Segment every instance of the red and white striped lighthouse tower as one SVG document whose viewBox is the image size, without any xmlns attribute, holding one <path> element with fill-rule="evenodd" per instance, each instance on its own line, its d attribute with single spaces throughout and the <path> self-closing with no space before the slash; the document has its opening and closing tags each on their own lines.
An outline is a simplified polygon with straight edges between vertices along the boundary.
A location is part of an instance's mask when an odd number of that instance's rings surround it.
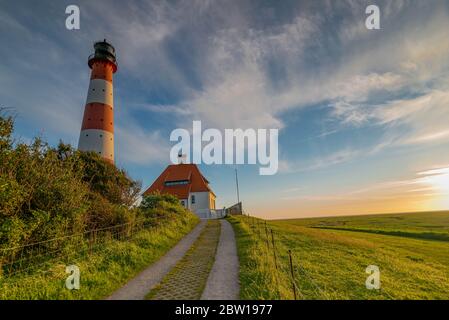
<svg viewBox="0 0 449 320">
<path fill-rule="evenodd" d="M 113 93 L 113 75 L 117 70 L 117 65 L 114 47 L 105 40 L 94 44 L 95 53 L 89 56 L 88 65 L 92 69 L 82 125 L 79 141 L 78 149 L 84 151 L 93 151 L 97 153 L 109 162 L 114 163 L 114 146 Z"/>
</svg>

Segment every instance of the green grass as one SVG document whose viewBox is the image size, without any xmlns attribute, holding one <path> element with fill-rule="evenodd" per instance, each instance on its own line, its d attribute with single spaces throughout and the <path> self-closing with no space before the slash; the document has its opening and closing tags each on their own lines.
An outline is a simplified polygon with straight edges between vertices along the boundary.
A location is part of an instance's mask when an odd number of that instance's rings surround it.
<svg viewBox="0 0 449 320">
<path fill-rule="evenodd" d="M 260 238 L 259 234 L 262 235 L 265 231 L 259 226 L 252 228 L 247 217 L 239 216 L 231 216 L 226 219 L 233 225 L 236 237 L 238 255 L 240 264 L 239 278 L 240 284 L 240 299 L 290 299 L 293 297 L 291 294 L 288 275 L 283 272 L 275 272 L 272 256 L 267 249 L 266 242 Z M 256 219 L 257 225 L 262 224 L 262 220 Z"/>
<path fill-rule="evenodd" d="M 62 259 L 43 272 L 35 271 L 30 274 L 20 274 L 12 277 L 0 276 L 0 299 L 103 299 L 119 288 L 143 269 L 160 258 L 198 223 L 198 218 L 189 212 L 184 214 L 169 214 L 161 219 L 159 225 L 138 232 L 131 240 L 125 241 L 112 240 L 99 251 L 95 251 L 91 254 L 66 261 Z M 69 290 L 65 288 L 65 281 L 68 276 L 65 272 L 65 267 L 70 264 L 76 264 L 80 269 L 80 290 Z"/>
<path fill-rule="evenodd" d="M 274 231 L 277 255 L 278 269 L 275 268 L 272 246 L 267 247 L 263 220 L 232 216 L 230 220 L 235 227 L 241 264 L 240 279 L 242 283 L 241 298 L 248 299 L 293 299 L 292 285 L 287 250 L 292 249 L 295 281 L 299 299 L 449 299 L 449 212 L 421 213 L 360 216 L 267 221 L 267 226 Z M 381 272 L 381 290 L 367 290 L 365 286 L 366 275 L 365 270 L 368 265 L 377 265 Z"/>
<path fill-rule="evenodd" d="M 423 239 L 449 241 L 449 225 L 448 212 L 421 212 L 419 213 L 393 214 L 358 216 L 333 217 L 325 218 L 315 218 L 291 220 L 284 220 L 286 223 L 295 225 L 326 229 L 342 230 L 373 233 Z"/>
</svg>

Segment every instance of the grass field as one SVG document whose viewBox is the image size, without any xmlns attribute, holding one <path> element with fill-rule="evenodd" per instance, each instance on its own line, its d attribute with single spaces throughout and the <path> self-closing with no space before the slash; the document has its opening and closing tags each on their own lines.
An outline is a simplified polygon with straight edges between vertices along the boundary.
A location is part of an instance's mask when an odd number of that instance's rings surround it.
<svg viewBox="0 0 449 320">
<path fill-rule="evenodd" d="M 27 274 L 20 274 L 10 277 L 0 274 L 0 300 L 11 299 L 103 299 L 119 288 L 143 269 L 160 258 L 197 224 L 199 220 L 194 214 L 186 213 L 181 215 L 177 214 L 172 214 L 160 219 L 158 227 L 150 227 L 139 232 L 131 239 L 124 241 L 112 240 L 91 254 L 79 256 L 66 261 L 63 258 L 48 265 L 48 269 L 37 270 Z M 80 290 L 68 290 L 65 286 L 65 281 L 68 275 L 65 271 L 66 265 L 75 264 L 80 268 Z"/>
<path fill-rule="evenodd" d="M 242 284 L 241 297 L 248 299 L 293 299 L 292 278 L 287 251 L 292 250 L 293 273 L 298 299 L 449 299 L 449 212 L 426 212 L 421 213 L 378 215 L 267 221 L 268 236 L 268 244 L 263 220 L 244 217 L 235 217 L 229 218 L 236 230 L 241 265 L 240 278 Z M 368 265 L 377 265 L 381 273 L 381 290 L 368 290 L 365 286 L 366 275 L 365 270 Z M 276 251 L 277 269 L 276 268 L 270 231 L 273 230 Z"/>
</svg>

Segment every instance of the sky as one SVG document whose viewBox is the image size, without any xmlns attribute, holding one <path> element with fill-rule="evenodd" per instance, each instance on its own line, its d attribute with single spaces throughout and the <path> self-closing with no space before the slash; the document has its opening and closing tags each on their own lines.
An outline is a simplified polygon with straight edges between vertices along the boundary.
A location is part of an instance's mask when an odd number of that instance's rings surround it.
<svg viewBox="0 0 449 320">
<path fill-rule="evenodd" d="M 77 147 L 90 73 L 86 59 L 93 51 L 93 42 L 106 38 L 116 49 L 119 68 L 114 78 L 115 146 L 116 164 L 147 188 L 169 163 L 170 133 L 177 128 L 192 129 L 192 120 L 201 120 L 204 128 L 279 128 L 279 172 L 274 176 L 260 176 L 257 165 L 238 165 L 240 195 L 246 213 L 272 219 L 303 217 L 416 211 L 449 209 L 449 0 L 335 1 L 254 1 L 240 0 L 218 1 L 198 0 L 180 1 L 14 1 L 0 0 L 0 106 L 9 108 L 16 118 L 16 137 L 25 143 L 38 134 L 55 146 L 60 139 Z M 229 206 L 237 201 L 233 165 L 204 165 L 199 166 L 217 196 L 217 207 Z M 380 30 L 367 30 L 365 7 L 374 3 L 380 7 Z M 80 30 L 67 30 L 65 9 L 70 3 L 80 7 Z"/>
</svg>

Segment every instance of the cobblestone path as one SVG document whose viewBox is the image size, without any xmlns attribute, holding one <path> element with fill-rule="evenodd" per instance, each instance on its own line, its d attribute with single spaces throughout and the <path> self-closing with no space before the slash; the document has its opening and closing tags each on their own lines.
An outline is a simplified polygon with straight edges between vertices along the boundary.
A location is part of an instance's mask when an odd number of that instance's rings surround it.
<svg viewBox="0 0 449 320">
<path fill-rule="evenodd" d="M 146 298 L 157 300 L 189 300 L 200 299 L 208 278 L 211 269 L 213 265 L 221 229 L 220 221 L 216 220 L 208 220 L 206 226 L 196 241 L 186 254 L 164 278 L 160 284 L 150 291 Z"/>
<path fill-rule="evenodd" d="M 170 271 L 185 255 L 198 238 L 206 226 L 207 222 L 203 220 L 186 236 L 158 261 L 148 267 L 131 280 L 121 288 L 116 291 L 106 299 L 111 300 L 143 300 L 150 290 L 163 280 L 163 279 Z"/>
</svg>

